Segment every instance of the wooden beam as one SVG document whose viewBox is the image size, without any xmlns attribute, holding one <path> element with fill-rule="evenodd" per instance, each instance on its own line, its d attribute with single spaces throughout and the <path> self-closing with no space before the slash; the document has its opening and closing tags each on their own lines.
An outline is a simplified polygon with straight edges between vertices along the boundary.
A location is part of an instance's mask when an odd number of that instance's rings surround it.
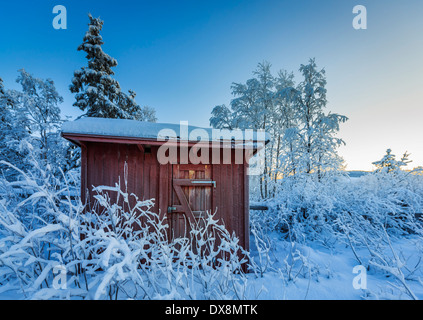
<svg viewBox="0 0 423 320">
<path fill-rule="evenodd" d="M 257 205 L 250 205 L 249 208 L 251 210 L 268 210 L 269 208 L 267 206 Z"/>
</svg>

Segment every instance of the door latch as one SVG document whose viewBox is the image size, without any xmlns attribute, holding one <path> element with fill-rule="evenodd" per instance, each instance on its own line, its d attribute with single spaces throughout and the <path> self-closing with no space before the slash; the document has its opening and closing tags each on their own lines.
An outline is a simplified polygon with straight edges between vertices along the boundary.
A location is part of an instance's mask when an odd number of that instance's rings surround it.
<svg viewBox="0 0 423 320">
<path fill-rule="evenodd" d="M 173 213 L 171 212 L 176 211 L 176 207 L 169 206 L 167 211 L 169 212 L 167 213 Z"/>
<path fill-rule="evenodd" d="M 216 181 L 212 181 L 198 180 L 192 180 L 194 181 L 190 181 L 194 184 L 213 184 L 214 188 L 216 188 Z"/>
</svg>

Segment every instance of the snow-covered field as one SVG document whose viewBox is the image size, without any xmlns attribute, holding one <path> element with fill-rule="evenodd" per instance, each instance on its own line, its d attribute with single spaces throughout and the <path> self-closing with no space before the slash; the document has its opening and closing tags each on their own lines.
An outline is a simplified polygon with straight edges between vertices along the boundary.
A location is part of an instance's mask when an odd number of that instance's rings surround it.
<svg viewBox="0 0 423 320">
<path fill-rule="evenodd" d="M 69 181 L 79 181 L 70 177 L 42 179 L 43 174 L 21 173 L 23 179 L 10 183 L 2 180 L 0 206 L 0 299 L 247 299 L 251 300 L 318 299 L 423 299 L 423 234 L 422 221 L 414 214 L 422 212 L 423 176 L 404 173 L 393 174 L 380 172 L 357 178 L 338 176 L 319 182 L 308 178 L 282 181 L 276 197 L 262 204 L 268 207 L 267 211 L 252 210 L 250 214 L 250 234 L 249 273 L 240 272 L 244 256 L 235 235 L 231 235 L 211 214 L 200 226 L 191 229 L 190 239 L 175 239 L 171 241 L 165 237 L 168 225 L 150 210 L 153 206 L 153 200 L 130 202 L 130 196 L 119 183 L 113 187 L 101 186 L 94 189 L 98 209 L 82 213 L 82 205 L 77 199 L 71 200 L 75 186 Z M 135 233 L 132 228 L 136 223 L 139 227 Z"/>
<path fill-rule="evenodd" d="M 261 278 L 249 273 L 249 298 L 277 300 L 349 300 L 372 299 L 411 299 L 404 293 L 402 288 L 398 289 L 398 282 L 393 275 L 389 275 L 371 267 L 366 273 L 366 289 L 354 288 L 353 281 L 360 273 L 354 273 L 353 269 L 359 264 L 355 258 L 353 252 L 344 244 L 334 244 L 333 249 L 317 244 L 313 244 L 309 246 L 299 246 L 295 247 L 302 253 L 304 261 L 303 269 L 294 280 L 289 280 L 281 270 L 269 270 Z M 411 273 L 420 262 L 420 254 L 416 248 L 416 244 L 422 241 L 414 237 L 410 237 L 393 242 L 394 249 L 406 258 L 407 266 Z M 290 256 L 290 243 L 280 239 L 279 235 L 274 233 L 270 236 L 275 245 L 274 252 L 272 252 L 273 259 L 278 260 L 272 267 L 278 269 L 285 269 L 283 260 Z M 422 269 L 420 268 L 409 277 L 408 285 L 419 300 L 423 298 L 423 286 L 419 279 L 423 279 Z M 365 248 L 358 250 L 359 255 L 364 256 L 368 255 Z M 297 262 L 296 271 L 302 266 L 303 262 Z"/>
<path fill-rule="evenodd" d="M 281 239 L 277 233 L 273 233 L 270 237 L 274 246 L 270 254 L 274 262 L 262 276 L 251 273 L 247 274 L 248 284 L 244 298 L 254 300 L 340 300 L 379 299 L 410 299 L 398 285 L 397 280 L 391 275 L 384 274 L 377 270 L 371 268 L 366 274 L 366 289 L 355 289 L 353 283 L 354 279 L 359 274 L 352 271 L 358 264 L 351 249 L 343 244 L 335 244 L 333 248 L 328 248 L 322 245 L 316 244 L 309 246 L 296 246 L 303 256 L 304 261 L 298 261 L 290 281 L 283 270 L 287 267 L 283 261 L 290 260 L 291 243 Z M 394 248 L 407 259 L 407 267 L 411 272 L 419 262 L 420 257 L 416 252 L 416 245 L 420 240 L 415 237 L 408 237 L 394 242 Z M 0 300 L 18 300 L 26 298 L 19 289 L 10 283 L 0 286 Z M 410 276 L 408 283 L 411 289 L 419 299 L 423 299 L 423 284 L 419 283 L 419 278 L 423 278 L 422 270 L 420 269 Z M 257 259 L 258 254 L 253 246 L 252 251 L 252 257 Z M 360 249 L 359 253 L 366 256 L 366 249 Z"/>
</svg>

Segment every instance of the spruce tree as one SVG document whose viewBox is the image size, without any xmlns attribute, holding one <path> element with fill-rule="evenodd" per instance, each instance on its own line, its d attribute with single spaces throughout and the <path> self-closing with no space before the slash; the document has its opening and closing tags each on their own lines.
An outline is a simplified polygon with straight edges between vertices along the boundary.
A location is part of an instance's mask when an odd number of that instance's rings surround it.
<svg viewBox="0 0 423 320">
<path fill-rule="evenodd" d="M 112 77 L 114 74 L 113 68 L 117 66 L 117 60 L 104 52 L 102 46 L 104 43 L 100 33 L 104 22 L 98 18 L 94 18 L 89 13 L 89 27 L 83 39 L 83 43 L 78 47 L 78 51 L 82 51 L 86 52 L 87 66 L 75 71 L 70 87 L 70 91 L 75 94 L 75 102 L 73 105 L 86 112 L 84 116 L 94 117 L 128 119 L 135 119 L 147 121 L 155 121 L 154 110 L 147 109 L 149 117 L 143 118 L 143 109 L 135 101 L 135 94 L 132 90 L 127 94 L 123 92 L 117 80 Z"/>
<path fill-rule="evenodd" d="M 408 158 L 410 154 L 406 152 L 405 152 L 400 160 L 396 160 L 396 156 L 393 154 L 391 149 L 387 149 L 385 154 L 381 160 L 373 162 L 372 164 L 377 167 L 376 168 L 376 172 L 383 172 L 392 173 L 401 170 L 401 167 L 407 166 L 407 164 L 411 162 Z"/>
<path fill-rule="evenodd" d="M 78 47 L 78 51 L 82 51 L 86 52 L 86 58 L 88 61 L 88 66 L 75 71 L 70 90 L 72 93 L 76 93 L 74 106 L 79 107 L 82 111 L 86 111 L 87 116 L 97 117 L 126 118 L 116 103 L 119 97 L 120 89 L 119 83 L 111 77 L 114 73 L 112 68 L 117 66 L 117 61 L 102 50 L 103 41 L 100 32 L 103 26 L 103 21 L 98 18 L 94 18 L 89 14 L 90 21 L 88 30 L 83 39 L 83 43 Z"/>
</svg>

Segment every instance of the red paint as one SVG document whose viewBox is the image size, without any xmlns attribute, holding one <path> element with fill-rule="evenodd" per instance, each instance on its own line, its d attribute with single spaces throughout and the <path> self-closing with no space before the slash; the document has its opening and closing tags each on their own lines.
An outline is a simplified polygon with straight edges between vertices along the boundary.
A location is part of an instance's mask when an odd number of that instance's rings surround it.
<svg viewBox="0 0 423 320">
<path fill-rule="evenodd" d="M 127 164 L 128 192 L 136 194 L 140 200 L 155 199 L 155 206 L 152 210 L 169 220 L 169 236 L 181 236 L 187 231 L 184 227 L 186 219 L 191 220 L 206 210 L 217 212 L 217 217 L 223 222 L 230 233 L 235 232 L 240 239 L 240 244 L 249 251 L 249 210 L 247 164 L 180 164 L 171 164 L 161 165 L 157 159 L 157 151 L 161 142 L 157 141 L 111 137 L 68 134 L 62 134 L 65 138 L 81 146 L 81 192 L 82 200 L 92 204 L 93 200 L 91 190 L 92 186 L 105 185 L 113 185 L 120 180 L 124 188 L 124 175 L 125 161 Z M 192 184 L 192 180 L 216 181 L 216 187 L 210 183 Z M 145 144 L 151 145 L 151 154 L 145 154 Z M 173 211 L 168 213 L 168 207 L 175 207 Z"/>
</svg>

